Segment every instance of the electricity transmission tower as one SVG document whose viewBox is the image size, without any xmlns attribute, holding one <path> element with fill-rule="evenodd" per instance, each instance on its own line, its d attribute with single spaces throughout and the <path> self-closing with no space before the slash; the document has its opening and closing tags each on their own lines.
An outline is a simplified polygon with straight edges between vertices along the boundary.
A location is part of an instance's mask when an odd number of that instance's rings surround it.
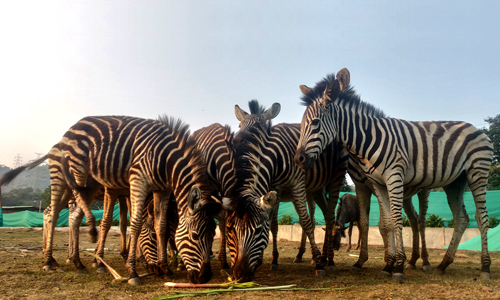
<svg viewBox="0 0 500 300">
<path fill-rule="evenodd" d="M 14 161 L 14 168 L 20 167 L 22 164 L 22 158 L 19 153 L 15 156 Z"/>
<path fill-rule="evenodd" d="M 39 182 L 40 176 L 40 171 L 39 167 L 35 167 L 30 173 L 32 174 L 28 175 L 26 175 L 30 177 L 28 186 L 32 187 L 34 190 L 38 189 L 42 189 Z M 41 157 L 44 153 L 34 153 L 37 155 L 37 159 Z"/>
</svg>

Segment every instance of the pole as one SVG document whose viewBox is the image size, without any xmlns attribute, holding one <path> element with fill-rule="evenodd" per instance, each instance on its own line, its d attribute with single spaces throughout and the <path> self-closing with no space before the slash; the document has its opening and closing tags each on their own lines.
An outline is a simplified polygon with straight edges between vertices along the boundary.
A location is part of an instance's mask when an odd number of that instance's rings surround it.
<svg viewBox="0 0 500 300">
<path fill-rule="evenodd" d="M 1 186 L 0 189 L 0 227 L 3 227 L 3 218 L 2 203 L 2 197 Z"/>
</svg>

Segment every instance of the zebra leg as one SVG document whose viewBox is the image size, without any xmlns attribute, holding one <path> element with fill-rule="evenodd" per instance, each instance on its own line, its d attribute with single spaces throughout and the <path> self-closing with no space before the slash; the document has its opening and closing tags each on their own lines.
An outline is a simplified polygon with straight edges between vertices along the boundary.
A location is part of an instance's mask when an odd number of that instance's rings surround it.
<svg viewBox="0 0 500 300">
<path fill-rule="evenodd" d="M 360 272 L 363 265 L 368 259 L 368 240 L 369 222 L 370 200 L 372 193 L 368 187 L 364 183 L 357 181 L 354 176 L 351 176 L 355 184 L 356 195 L 358 198 L 359 207 L 360 211 L 359 231 L 360 241 L 360 252 L 358 260 L 351 269 L 351 272 L 355 273 Z"/>
<path fill-rule="evenodd" d="M 50 271 L 54 267 L 60 266 L 53 257 L 53 237 L 55 226 L 56 226 L 60 211 L 66 206 L 71 196 L 71 191 L 67 189 L 65 183 L 59 181 L 56 185 L 53 181 L 51 177 L 51 204 L 44 210 L 43 217 L 44 226 L 43 227 L 43 242 L 44 262 L 43 271 Z"/>
<path fill-rule="evenodd" d="M 379 204 L 380 215 L 379 228 L 380 233 L 384 240 L 385 258 L 386 265 L 380 273 L 378 277 L 387 277 L 391 276 L 394 270 L 394 264 L 396 260 L 396 255 L 395 234 L 393 225 L 391 221 L 391 207 L 386 187 L 379 186 L 374 187 L 375 191 L 375 196 L 377 197 Z"/>
<path fill-rule="evenodd" d="M 314 215 L 315 213 L 316 203 L 313 201 L 308 201 L 309 211 L 309 216 L 311 221 L 312 227 L 313 232 L 314 232 L 316 223 Z M 304 229 L 303 231 L 302 237 L 304 241 L 304 246 L 306 241 L 305 238 Z M 311 259 L 311 265 L 315 265 L 316 263 L 317 262 L 313 259 Z M 326 264 L 326 259 L 325 257 L 325 261 L 323 261 L 323 257 L 322 255 L 320 260 L 321 262 Z M 314 256 L 314 254 L 311 248 L 311 254 L 313 258 Z"/>
<path fill-rule="evenodd" d="M 421 240 L 421 257 L 423 262 L 422 265 L 422 269 L 425 271 L 429 271 L 432 269 L 429 260 L 428 261 L 429 256 L 426 245 L 425 233 L 426 223 L 425 217 L 427 213 L 428 205 L 428 198 L 430 193 L 430 189 L 425 189 L 418 192 L 419 205 L 418 226 L 418 230 L 420 234 Z"/>
<path fill-rule="evenodd" d="M 76 268 L 78 273 L 88 273 L 88 271 L 81 261 L 79 254 L 79 235 L 80 225 L 83 219 L 84 215 L 82 208 L 78 205 L 74 205 L 72 209 L 70 209 L 69 222 L 69 230 L 71 238 L 71 242 L 69 247 L 71 247 L 71 253 L 68 259 L 73 262 Z"/>
<path fill-rule="evenodd" d="M 271 231 L 273 238 L 273 248 L 272 257 L 271 270 L 278 270 L 278 262 L 279 254 L 277 242 L 278 238 L 278 226 L 277 215 L 279 207 L 279 201 L 276 201 L 276 204 L 274 205 L 270 214 L 271 226 Z M 261 259 L 263 258 L 263 254 L 262 252 Z"/>
<path fill-rule="evenodd" d="M 157 235 L 158 249 L 158 258 L 157 262 L 158 266 L 162 269 L 165 274 L 169 274 L 173 273 L 169 270 L 168 264 L 167 249 L 168 238 L 169 232 L 167 234 L 167 229 L 168 223 L 167 214 L 168 206 L 170 199 L 171 191 L 170 190 L 164 191 L 153 192 L 154 200 L 154 227 Z"/>
<path fill-rule="evenodd" d="M 130 182 L 131 199 L 130 224 L 130 232 L 129 253 L 127 259 L 126 264 L 129 274 L 129 278 L 128 283 L 132 285 L 139 285 L 140 281 L 136 269 L 136 250 L 138 242 L 138 239 L 142 225 L 143 217 L 142 219 L 143 209 L 144 203 L 148 192 L 146 188 L 141 185 L 140 179 L 134 178 Z"/>
<path fill-rule="evenodd" d="M 462 235 L 468 225 L 469 218 L 466 212 L 463 200 L 463 195 L 466 183 L 466 179 L 464 175 L 462 175 L 449 185 L 444 187 L 447 197 L 448 203 L 453 214 L 454 221 L 454 228 L 453 235 L 448 248 L 442 261 L 435 270 L 435 273 L 440 274 L 444 274 L 448 265 L 452 263 Z"/>
<path fill-rule="evenodd" d="M 304 183 L 304 181 L 300 182 L 302 183 L 296 185 L 293 189 L 293 193 L 294 197 L 293 204 L 298 215 L 300 223 L 302 227 L 306 232 L 308 236 L 310 243 L 312 249 L 313 257 L 316 263 L 316 275 L 321 277 L 326 275 L 324 268 L 321 264 L 321 253 L 318 248 L 315 242 L 313 227 L 311 221 L 311 219 L 308 214 L 305 206 L 306 198 Z"/>
<path fill-rule="evenodd" d="M 393 276 L 393 280 L 401 281 L 405 279 L 404 270 L 404 266 L 406 261 L 406 257 L 404 248 L 402 230 L 402 212 L 404 188 L 403 185 L 403 177 L 396 172 L 392 176 L 388 176 L 387 187 L 390 204 L 391 222 L 391 229 L 393 232 L 395 239 L 395 264 Z M 392 241 L 390 241 L 390 242 L 392 246 Z"/>
<path fill-rule="evenodd" d="M 343 181 L 345 177 L 345 172 L 337 174 L 338 178 L 328 187 L 329 195 L 327 200 L 324 191 L 321 196 L 325 197 L 325 202 L 327 201 L 326 207 L 322 208 L 320 204 L 322 202 L 318 202 L 318 206 L 322 209 L 325 219 L 325 226 L 326 224 L 324 244 L 322 256 L 325 257 L 325 251 L 328 261 L 326 267 L 325 267 L 327 271 L 335 271 L 336 267 L 334 261 L 333 238 L 333 228 L 335 220 L 335 210 L 338 202 L 340 189 L 342 185 Z"/>
<path fill-rule="evenodd" d="M 127 260 L 128 255 L 127 234 L 127 212 L 130 211 L 130 198 L 121 196 L 118 198 L 119 206 L 119 217 L 120 237 L 121 235 L 120 242 L 121 240 L 120 247 L 120 253 L 125 263 Z"/>
<path fill-rule="evenodd" d="M 68 204 L 68 209 L 69 213 L 68 218 L 68 225 L 73 224 L 71 223 L 74 218 L 73 214 L 78 213 L 79 213 L 83 214 L 83 210 L 79 209 L 76 203 L 76 201 L 73 196 L 69 201 Z M 74 235 L 72 231 L 73 230 L 68 230 L 69 241 L 68 242 L 68 256 L 65 263 L 70 264 L 72 261 L 72 257 L 73 259 L 75 245 L 74 244 Z M 78 243 L 76 246 L 78 247 Z M 78 212 L 75 211 L 78 210 Z"/>
<path fill-rule="evenodd" d="M 106 188 L 104 198 L 103 216 L 100 223 L 99 239 L 96 248 L 94 252 L 98 257 L 103 258 L 104 254 L 105 241 L 111 225 L 113 218 L 113 209 L 117 199 L 118 195 L 117 191 Z M 106 273 L 107 270 L 101 260 L 97 261 L 95 257 L 94 263 L 98 273 Z"/>
<path fill-rule="evenodd" d="M 412 198 L 410 197 L 403 200 L 403 208 L 408 218 L 412 232 L 412 254 L 410 259 L 406 267 L 408 269 L 415 269 L 417 260 L 420 258 L 420 244 L 419 231 L 417 219 L 417 214 L 412 203 Z"/>
<path fill-rule="evenodd" d="M 295 258 L 294 257 L 293 263 L 301 263 L 302 261 L 303 254 L 304 254 L 306 249 L 305 248 L 307 237 L 306 233 L 303 229 L 302 231 L 301 242 L 299 248 L 299 250 Z"/>
<path fill-rule="evenodd" d="M 227 240 L 226 229 L 226 225 L 227 211 L 222 211 L 219 215 L 219 220 L 218 218 L 219 223 L 220 239 L 220 244 L 218 258 L 220 262 L 221 266 L 221 269 L 229 270 L 230 268 L 228 264 L 227 265 L 226 252 L 226 246 Z"/>
</svg>

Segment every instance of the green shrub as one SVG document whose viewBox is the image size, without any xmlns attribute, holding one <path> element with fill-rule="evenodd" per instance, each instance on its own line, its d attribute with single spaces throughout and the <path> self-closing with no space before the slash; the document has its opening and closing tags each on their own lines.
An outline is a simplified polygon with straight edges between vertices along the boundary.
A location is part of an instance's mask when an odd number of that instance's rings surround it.
<svg viewBox="0 0 500 300">
<path fill-rule="evenodd" d="M 404 227 L 410 227 L 410 224 L 408 219 L 406 215 L 404 214 L 402 214 L 403 226 Z"/>
<path fill-rule="evenodd" d="M 448 227 L 450 228 L 454 228 L 454 218 L 452 218 L 448 223 Z M 468 228 L 470 225 L 470 221 L 467 226 Z"/>
<path fill-rule="evenodd" d="M 429 216 L 426 221 L 426 227 L 444 227 L 444 220 L 436 214 L 433 214 Z"/>
<path fill-rule="evenodd" d="M 499 219 L 495 217 L 491 216 L 490 218 L 489 216 L 489 228 L 493 228 L 497 227 L 500 223 L 500 219 Z"/>
<path fill-rule="evenodd" d="M 281 219 L 279 220 L 278 225 L 290 225 L 294 224 L 292 222 L 292 216 L 290 215 L 283 215 Z"/>
</svg>

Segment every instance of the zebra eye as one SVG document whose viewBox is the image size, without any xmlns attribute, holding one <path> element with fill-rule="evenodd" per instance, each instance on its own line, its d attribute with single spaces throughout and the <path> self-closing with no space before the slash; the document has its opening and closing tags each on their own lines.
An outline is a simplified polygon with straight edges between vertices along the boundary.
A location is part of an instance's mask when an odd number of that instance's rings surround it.
<svg viewBox="0 0 500 300">
<path fill-rule="evenodd" d="M 198 233 L 196 231 L 192 231 L 191 234 L 191 235 L 192 240 L 198 241 L 199 239 Z"/>
</svg>

